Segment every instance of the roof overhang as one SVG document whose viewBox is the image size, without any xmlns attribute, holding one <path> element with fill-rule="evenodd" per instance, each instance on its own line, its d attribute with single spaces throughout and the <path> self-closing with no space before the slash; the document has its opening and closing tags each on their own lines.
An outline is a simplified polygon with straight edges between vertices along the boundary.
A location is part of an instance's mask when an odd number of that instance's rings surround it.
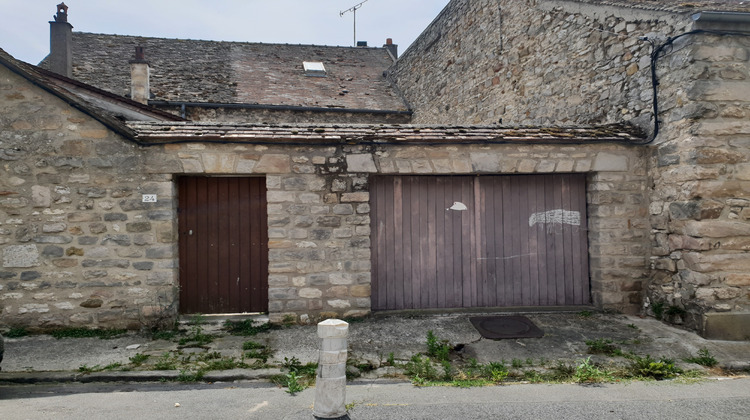
<svg viewBox="0 0 750 420">
<path fill-rule="evenodd" d="M 128 127 L 135 132 L 135 141 L 145 146 L 181 143 L 234 143 L 276 145 L 334 145 L 357 144 L 392 145 L 411 144 L 434 145 L 485 144 L 580 144 L 613 143 L 637 145 L 645 143 L 647 139 L 643 132 L 634 127 L 626 125 L 611 125 L 595 127 L 525 127 L 475 126 L 393 125 L 358 124 L 354 125 L 322 124 L 239 124 L 186 122 L 182 123 L 154 122 L 129 122 Z"/>
</svg>

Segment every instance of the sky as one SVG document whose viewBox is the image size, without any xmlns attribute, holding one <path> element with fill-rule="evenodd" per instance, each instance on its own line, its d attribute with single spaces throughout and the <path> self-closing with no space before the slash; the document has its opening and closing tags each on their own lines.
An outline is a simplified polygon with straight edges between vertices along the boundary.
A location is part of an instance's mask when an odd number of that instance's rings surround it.
<svg viewBox="0 0 750 420">
<path fill-rule="evenodd" d="M 120 0 L 65 0 L 68 9 L 68 20 L 77 32 L 83 32 L 156 37 L 224 41 L 304 44 L 347 46 L 353 45 L 353 12 L 340 13 L 362 2 L 362 0 Z M 356 10 L 357 41 L 367 41 L 369 46 L 381 47 L 389 37 L 398 45 L 400 55 L 440 12 L 450 0 L 368 0 Z M 0 0 L 0 47 L 16 58 L 37 65 L 49 53 L 49 26 L 60 0 Z"/>
</svg>

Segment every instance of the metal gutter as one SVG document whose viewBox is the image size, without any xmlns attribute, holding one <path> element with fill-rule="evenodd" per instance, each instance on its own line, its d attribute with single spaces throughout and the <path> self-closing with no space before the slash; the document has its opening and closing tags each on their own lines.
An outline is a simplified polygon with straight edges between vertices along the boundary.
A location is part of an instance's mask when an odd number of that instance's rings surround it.
<svg viewBox="0 0 750 420">
<path fill-rule="evenodd" d="M 746 12 L 712 11 L 703 11 L 690 15 L 697 27 L 704 29 L 730 29 L 735 31 L 750 32 L 750 13 Z"/>
</svg>

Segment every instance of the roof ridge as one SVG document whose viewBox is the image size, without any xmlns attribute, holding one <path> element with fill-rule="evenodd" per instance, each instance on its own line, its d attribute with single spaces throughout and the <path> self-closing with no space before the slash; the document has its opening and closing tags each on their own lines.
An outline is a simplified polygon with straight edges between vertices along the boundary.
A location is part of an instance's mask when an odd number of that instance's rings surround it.
<svg viewBox="0 0 750 420">
<path fill-rule="evenodd" d="M 73 31 L 73 36 L 80 35 L 90 35 L 106 37 L 121 38 L 133 38 L 170 41 L 182 41 L 225 44 L 253 45 L 274 46 L 291 46 L 304 47 L 327 48 L 340 48 L 358 50 L 385 50 L 386 46 L 380 47 L 372 46 L 360 47 L 341 45 L 301 44 L 303 43 L 283 43 L 279 42 L 271 43 L 264 42 L 242 41 L 208 40 L 207 39 L 159 37 L 149 36 L 133 35 L 110 34 L 79 31 Z"/>
</svg>

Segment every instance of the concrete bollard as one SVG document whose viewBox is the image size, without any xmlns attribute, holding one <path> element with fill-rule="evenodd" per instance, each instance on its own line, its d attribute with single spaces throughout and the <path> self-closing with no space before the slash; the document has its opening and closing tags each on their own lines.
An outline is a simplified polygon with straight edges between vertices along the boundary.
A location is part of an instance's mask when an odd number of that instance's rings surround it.
<svg viewBox="0 0 750 420">
<path fill-rule="evenodd" d="M 316 392 L 313 413 L 316 418 L 339 418 L 346 415 L 345 401 L 346 389 L 346 373 L 348 322 L 336 319 L 329 319 L 318 323 L 318 335 L 321 339 L 318 373 L 316 380 Z"/>
</svg>

